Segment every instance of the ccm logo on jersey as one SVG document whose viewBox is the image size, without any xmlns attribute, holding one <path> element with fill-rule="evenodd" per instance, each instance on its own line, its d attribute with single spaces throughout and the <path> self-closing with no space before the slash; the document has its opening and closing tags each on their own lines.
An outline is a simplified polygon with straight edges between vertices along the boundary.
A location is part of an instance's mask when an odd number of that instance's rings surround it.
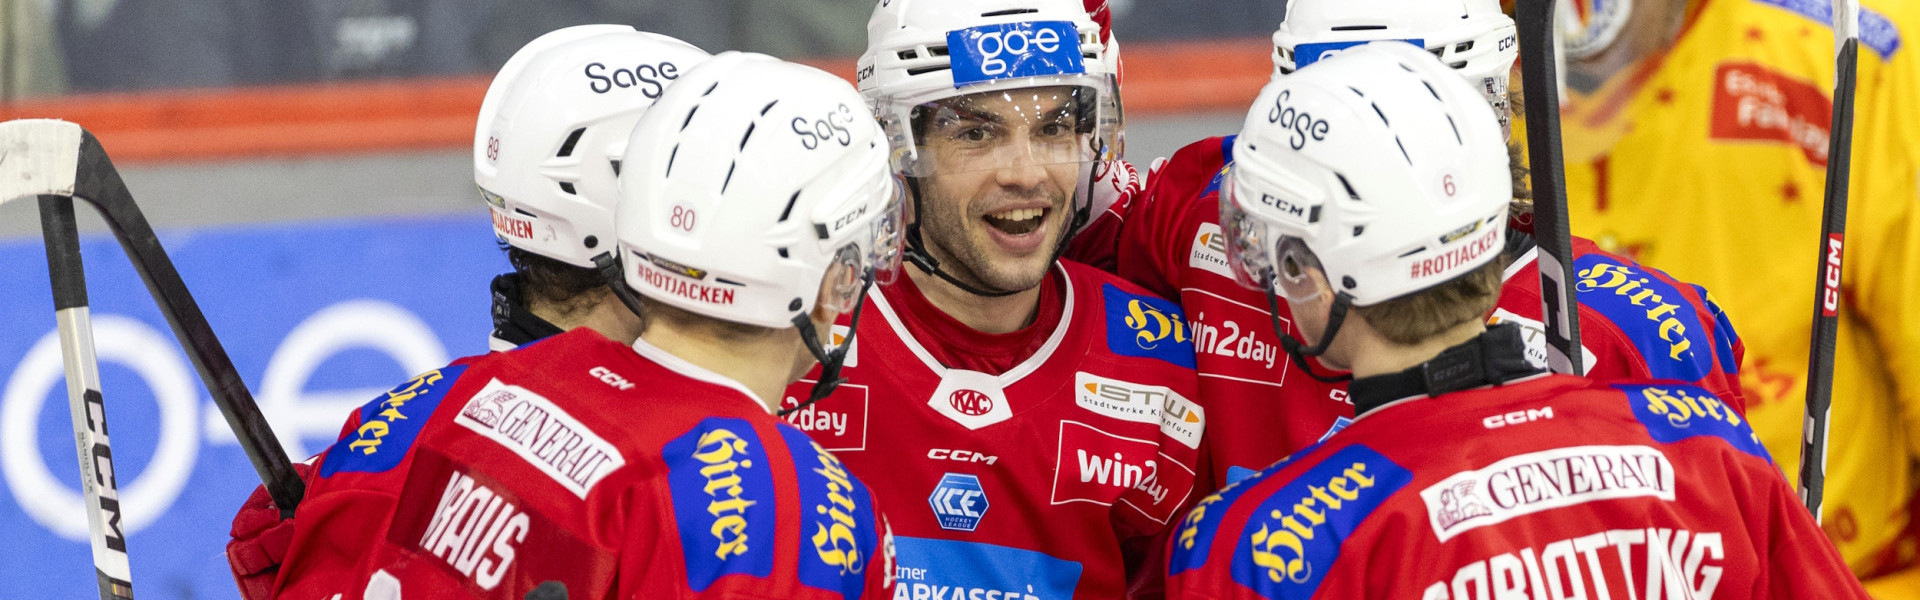
<svg viewBox="0 0 1920 600">
<path fill-rule="evenodd" d="M 1266 498 L 1247 522 L 1234 557 L 1233 579 L 1269 597 L 1311 598 L 1340 553 L 1342 541 L 1339 532 L 1351 532 L 1384 501 L 1412 480 L 1412 473 L 1369 448 L 1355 444 L 1327 457 Z"/>
<path fill-rule="evenodd" d="M 1648 497 L 1674 501 L 1674 473 L 1672 465 L 1661 451 L 1647 446 L 1578 446 L 1531 453 L 1506 458 L 1481 469 L 1457 473 L 1421 491 L 1434 532 L 1442 543 L 1464 532 L 1542 511 L 1602 500 L 1637 497 Z"/>
<path fill-rule="evenodd" d="M 1495 600 L 1511 598 L 1585 598 L 1589 581 L 1597 598 L 1712 598 L 1724 573 L 1725 546 L 1721 532 L 1693 532 L 1682 529 L 1650 528 L 1646 529 L 1616 529 L 1552 542 L 1537 550 L 1532 546 L 1471 563 L 1457 570 L 1451 579 L 1434 582 L 1421 593 L 1420 600 Z M 1611 587 L 1610 580 L 1625 588 L 1624 594 Z"/>
<path fill-rule="evenodd" d="M 1496 429 L 1512 425 L 1518 425 L 1538 420 L 1554 418 L 1552 406 L 1539 409 L 1530 409 L 1493 415 L 1486 417 L 1481 421 L 1486 429 Z"/>
<path fill-rule="evenodd" d="M 595 366 L 588 371 L 590 375 L 615 388 L 624 391 L 633 389 L 636 386 L 623 377 L 613 372 L 609 369 L 603 366 Z"/>
<path fill-rule="evenodd" d="M 962 462 L 974 462 L 992 465 L 996 462 L 998 457 L 967 450 L 935 448 L 928 451 L 927 458 L 938 460 L 950 460 Z"/>
<path fill-rule="evenodd" d="M 662 456 L 667 466 L 673 509 L 690 588 L 699 593 L 725 574 L 742 573 L 761 578 L 771 574 L 774 556 L 775 522 L 778 517 L 769 456 L 752 425 L 743 419 L 708 417 L 687 432 L 662 446 Z"/>
<path fill-rule="evenodd" d="M 624 465 L 624 457 L 616 448 L 551 401 L 524 388 L 493 379 L 472 398 L 455 418 L 457 423 L 509 449 L 581 499 L 604 477 Z"/>
<path fill-rule="evenodd" d="M 1167 387 L 1145 385 L 1111 379 L 1084 372 L 1076 372 L 1076 403 L 1082 408 L 1106 416 L 1128 421 L 1160 424 L 1163 434 L 1191 448 L 1196 448 L 1205 426 L 1204 409 Z"/>
<path fill-rule="evenodd" d="M 525 540 L 531 524 L 528 512 L 517 510 L 514 503 L 495 490 L 456 470 L 451 475 L 424 534 L 418 541 L 419 549 L 441 559 L 485 590 L 494 590 L 516 558 L 517 545 Z"/>
<path fill-rule="evenodd" d="M 1056 505 L 1074 502 L 1089 502 L 1105 506 L 1119 502 L 1132 507 L 1158 522 L 1164 523 L 1170 521 L 1174 508 L 1183 503 L 1190 492 L 1193 472 L 1159 451 L 1159 447 L 1150 441 L 1115 435 L 1076 421 L 1061 421 L 1051 502 Z"/>
</svg>

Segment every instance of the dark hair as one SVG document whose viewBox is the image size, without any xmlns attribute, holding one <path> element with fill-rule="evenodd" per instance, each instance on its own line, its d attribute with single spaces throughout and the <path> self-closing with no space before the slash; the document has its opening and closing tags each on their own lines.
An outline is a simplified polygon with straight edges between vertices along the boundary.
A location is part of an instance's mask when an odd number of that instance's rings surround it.
<svg viewBox="0 0 1920 600">
<path fill-rule="evenodd" d="M 523 301 L 530 305 L 536 302 L 550 303 L 561 307 L 563 311 L 570 311 L 577 305 L 586 301 L 585 293 L 607 285 L 597 272 L 592 269 L 576 266 L 519 248 L 502 244 L 509 261 L 520 276 L 523 287 Z"/>
</svg>

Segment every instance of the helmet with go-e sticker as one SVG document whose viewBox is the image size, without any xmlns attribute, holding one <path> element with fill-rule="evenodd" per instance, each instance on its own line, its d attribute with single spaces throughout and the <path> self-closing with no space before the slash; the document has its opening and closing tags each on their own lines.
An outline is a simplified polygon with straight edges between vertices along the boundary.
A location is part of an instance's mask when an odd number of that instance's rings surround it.
<svg viewBox="0 0 1920 600">
<path fill-rule="evenodd" d="M 1510 130 L 1511 112 L 1508 101 L 1509 76 L 1518 55 L 1517 32 L 1514 21 L 1503 13 L 1498 0 L 1292 0 L 1286 8 L 1286 18 L 1272 36 L 1272 59 L 1277 73 L 1285 73 L 1304 67 L 1344 49 L 1374 41 L 1399 40 L 1418 46 L 1433 54 L 1477 90 L 1498 115 L 1503 131 Z"/>
<path fill-rule="evenodd" d="M 1316 356 L 1329 348 L 1349 307 L 1368 307 L 1440 286 L 1498 259 L 1503 247 L 1511 188 L 1504 142 L 1496 123 L 1470 88 L 1430 54 L 1403 43 L 1381 42 L 1357 47 L 1271 81 L 1255 101 L 1234 144 L 1235 162 L 1220 195 L 1222 227 L 1232 268 L 1243 284 L 1297 306 L 1328 304 L 1319 342 L 1309 348 L 1276 326 L 1283 345 L 1297 356 Z M 1295 312 L 1296 321 L 1319 321 L 1319 315 Z"/>
</svg>

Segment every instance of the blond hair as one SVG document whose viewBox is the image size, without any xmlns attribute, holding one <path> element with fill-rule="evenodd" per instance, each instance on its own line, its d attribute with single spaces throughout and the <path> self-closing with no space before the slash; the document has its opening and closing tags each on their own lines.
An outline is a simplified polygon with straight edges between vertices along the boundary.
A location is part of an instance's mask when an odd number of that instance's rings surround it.
<svg viewBox="0 0 1920 600">
<path fill-rule="evenodd" d="M 1369 306 L 1356 306 L 1352 310 L 1388 341 L 1400 345 L 1414 345 L 1473 319 L 1482 319 L 1496 305 L 1503 282 L 1502 277 L 1507 259 L 1502 255 L 1488 263 L 1436 286 Z"/>
</svg>

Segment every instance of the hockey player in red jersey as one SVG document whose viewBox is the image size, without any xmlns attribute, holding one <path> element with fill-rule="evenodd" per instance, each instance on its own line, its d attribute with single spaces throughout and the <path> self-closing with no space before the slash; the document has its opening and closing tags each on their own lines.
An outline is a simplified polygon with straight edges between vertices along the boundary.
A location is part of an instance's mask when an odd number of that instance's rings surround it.
<svg viewBox="0 0 1920 600">
<path fill-rule="evenodd" d="M 868 298 L 843 370 L 824 377 L 846 379 L 830 397 L 810 403 L 810 384 L 789 388 L 785 416 L 834 453 L 890 502 L 888 510 L 897 538 L 901 598 L 1108 599 L 1126 594 L 1129 573 L 1159 573 L 1144 557 L 1180 509 L 1192 502 L 1199 441 L 1208 417 L 1197 402 L 1186 324 L 1173 304 L 1096 269 L 1058 258 L 1074 223 L 1086 217 L 1088 172 L 1112 144 L 1111 83 L 1097 27 L 1075 0 L 895 0 L 879 4 L 869 24 L 869 48 L 859 62 L 859 86 L 892 138 L 897 168 L 912 191 L 906 276 Z M 808 129 L 829 138 L 831 120 Z"/>
<path fill-rule="evenodd" d="M 828 73 L 758 55 L 726 54 L 681 75 L 688 85 L 669 88 L 636 128 L 622 158 L 621 194 L 610 286 L 646 299 L 645 328 L 631 345 L 579 328 L 512 351 L 465 359 L 416 377 L 352 414 L 339 441 L 320 455 L 274 592 L 292 598 L 521 598 L 543 582 L 558 581 L 576 598 L 890 598 L 890 536 L 868 489 L 829 453 L 771 414 L 786 386 L 818 360 L 840 360 L 823 349 L 821 331 L 897 265 L 900 189 L 888 170 L 884 136 L 851 87 Z M 783 125 L 826 115 L 840 115 L 837 140 L 807 137 Z"/>
<path fill-rule="evenodd" d="M 639 337 L 640 318 L 615 298 L 604 277 L 594 270 L 596 256 L 611 260 L 612 216 L 617 197 L 616 168 L 632 126 L 668 83 L 709 56 L 683 41 L 621 25 L 585 25 L 556 30 L 531 41 L 506 62 L 485 95 L 477 122 L 473 155 L 475 181 L 492 212 L 494 228 L 516 270 L 492 280 L 494 329 L 488 346 L 498 352 L 578 327 L 591 328 L 610 339 L 625 341 Z M 296 524 L 284 518 L 263 487 L 257 488 L 235 517 L 227 550 L 229 565 L 246 598 L 260 599 L 269 593 Z M 617 89 L 604 65 L 646 65 L 624 89 Z M 310 465 L 295 464 L 304 479 L 312 478 Z"/>
<path fill-rule="evenodd" d="M 1184 518 L 1170 550 L 1169 596 L 1208 599 L 1409 598 L 1451 600 L 1523 598 L 1867 598 L 1739 414 L 1708 391 L 1679 382 L 1593 380 L 1545 373 L 1529 362 L 1518 325 L 1481 322 L 1499 295 L 1510 187 L 1499 126 L 1471 88 L 1431 55 L 1404 43 L 1367 44 L 1270 82 L 1247 117 L 1221 207 L 1230 267 L 1265 296 L 1284 298 L 1307 340 L 1290 345 L 1332 367 L 1350 369 L 1358 420 L 1327 439 L 1205 500 Z M 1312 116 L 1307 129 L 1273 116 L 1275 110 Z"/>
<path fill-rule="evenodd" d="M 1203 395 L 1217 415 L 1208 443 L 1209 466 L 1220 483 L 1245 475 L 1311 443 L 1346 423 L 1354 414 L 1345 381 L 1321 381 L 1312 374 L 1331 375 L 1326 366 L 1289 359 L 1269 325 L 1274 318 L 1263 296 L 1233 284 L 1225 258 L 1216 198 L 1233 162 L 1233 137 L 1205 139 L 1185 147 L 1150 175 L 1145 193 L 1127 203 L 1125 223 L 1117 245 L 1119 274 L 1160 295 L 1177 298 L 1191 322 Z M 1621 257 L 1601 252 L 1588 240 L 1576 238 L 1573 245 L 1586 375 L 1599 379 L 1658 378 L 1694 382 L 1743 411 L 1737 376 L 1742 350 L 1729 322 L 1701 289 Z M 1482 96 L 1504 125 L 1508 120 L 1507 76 L 1515 59 L 1514 25 L 1493 0 L 1449 4 L 1418 0 L 1295 0 L 1274 38 L 1276 73 L 1283 73 L 1370 40 L 1415 40 L 1445 61 Z M 1520 323 L 1536 364 L 1546 364 L 1538 271 L 1525 225 L 1531 206 L 1521 199 L 1515 203 L 1518 224 L 1505 249 L 1510 259 L 1499 304 L 1489 315 L 1489 323 Z M 1305 139 L 1315 135 L 1311 116 L 1279 106 L 1276 115 L 1300 126 Z M 1293 327 L 1285 306 L 1278 307 L 1282 326 Z"/>
</svg>

